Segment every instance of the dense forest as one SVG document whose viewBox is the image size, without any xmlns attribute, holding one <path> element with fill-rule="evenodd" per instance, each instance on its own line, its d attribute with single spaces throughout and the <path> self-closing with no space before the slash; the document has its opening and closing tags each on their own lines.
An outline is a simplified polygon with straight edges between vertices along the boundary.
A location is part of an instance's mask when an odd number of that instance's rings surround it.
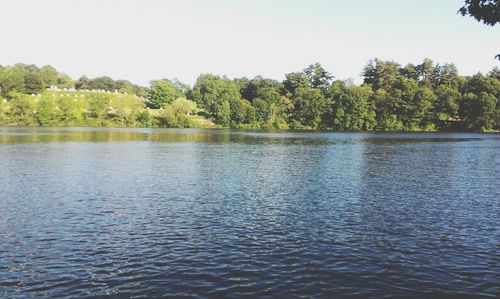
<svg viewBox="0 0 500 299">
<path fill-rule="evenodd" d="M 417 65 L 411 64 L 401 65 L 395 62 L 375 59 L 369 62 L 362 71 L 363 83 L 359 86 L 350 81 L 337 80 L 318 63 L 309 66 L 303 70 L 286 74 L 283 82 L 261 77 L 231 79 L 210 74 L 200 75 L 193 87 L 176 80 L 159 79 L 151 81 L 148 87 L 139 86 L 124 80 L 114 80 L 108 77 L 90 78 L 82 77 L 75 81 L 67 75 L 50 66 L 38 67 L 34 65 L 18 64 L 11 66 L 0 66 L 0 125 L 35 126 L 109 126 L 132 127 L 212 127 L 290 129 L 425 131 L 444 130 L 485 131 L 500 131 L 500 69 L 495 68 L 487 74 L 478 74 L 471 76 L 460 76 L 454 64 L 436 64 L 428 59 Z"/>
</svg>

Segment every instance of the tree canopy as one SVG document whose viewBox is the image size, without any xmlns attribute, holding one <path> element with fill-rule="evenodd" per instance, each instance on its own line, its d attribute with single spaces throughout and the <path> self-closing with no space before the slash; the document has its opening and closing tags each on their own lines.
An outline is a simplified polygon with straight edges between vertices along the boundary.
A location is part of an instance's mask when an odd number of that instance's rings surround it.
<svg viewBox="0 0 500 299">
<path fill-rule="evenodd" d="M 363 81 L 359 86 L 350 81 L 334 80 L 333 75 L 318 63 L 312 64 L 302 70 L 285 74 L 283 81 L 261 77 L 232 79 L 211 74 L 200 75 L 193 88 L 177 80 L 152 80 L 147 88 L 122 80 L 115 80 L 106 76 L 91 79 L 84 76 L 74 82 L 70 77 L 50 66 L 38 67 L 34 65 L 22 64 L 0 67 L 0 92 L 3 99 L 0 103 L 0 125 L 58 125 L 168 127 L 214 127 L 284 129 L 380 130 L 408 131 L 433 130 L 458 130 L 485 131 L 500 130 L 500 70 L 496 68 L 486 75 L 479 73 L 472 76 L 461 76 L 453 63 L 440 64 L 426 58 L 420 63 L 402 65 L 393 61 L 374 59 L 368 62 L 362 71 Z M 46 88 L 56 86 L 67 89 L 59 91 Z"/>
</svg>

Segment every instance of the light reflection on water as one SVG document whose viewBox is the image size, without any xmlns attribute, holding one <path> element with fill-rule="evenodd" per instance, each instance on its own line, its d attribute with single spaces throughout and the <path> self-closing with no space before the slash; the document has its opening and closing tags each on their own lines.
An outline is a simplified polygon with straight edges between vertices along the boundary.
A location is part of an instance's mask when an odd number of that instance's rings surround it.
<svg viewBox="0 0 500 299">
<path fill-rule="evenodd" d="M 498 233 L 500 165 L 500 134 L 394 133 L 277 132 L 232 130 L 32 128 L 0 128 L 0 297 L 77 297 L 110 295 L 159 297 L 164 296 L 250 297 L 261 296 L 345 296 L 378 297 L 472 295 L 494 297 L 498 292 Z"/>
</svg>

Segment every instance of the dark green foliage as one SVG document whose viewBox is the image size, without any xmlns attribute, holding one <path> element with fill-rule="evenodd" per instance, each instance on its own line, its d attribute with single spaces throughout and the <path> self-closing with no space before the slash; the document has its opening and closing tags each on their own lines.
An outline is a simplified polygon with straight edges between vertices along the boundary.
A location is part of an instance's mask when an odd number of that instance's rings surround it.
<svg viewBox="0 0 500 299">
<path fill-rule="evenodd" d="M 305 73 L 309 80 L 309 85 L 314 88 L 327 88 L 330 84 L 333 77 L 330 73 L 325 70 L 319 63 L 315 63 L 304 69 L 304 73 Z"/>
<path fill-rule="evenodd" d="M 286 79 L 283 83 L 286 91 L 291 94 L 295 94 L 297 90 L 301 88 L 305 88 L 309 86 L 309 79 L 307 75 L 305 73 L 301 72 L 294 72 L 285 75 Z"/>
<path fill-rule="evenodd" d="M 148 92 L 146 88 L 133 84 L 128 81 L 124 80 L 116 80 L 116 81 L 109 77 L 105 76 L 92 79 L 88 78 L 85 76 L 80 77 L 74 84 L 72 82 L 68 82 L 68 79 L 71 80 L 67 75 L 60 73 L 58 78 L 58 82 L 57 86 L 61 88 L 70 88 L 74 86 L 77 90 L 102 90 L 110 92 L 116 91 L 121 93 L 134 94 L 142 97 L 146 97 Z"/>
<path fill-rule="evenodd" d="M 486 131 L 495 129 L 496 130 L 500 129 L 500 114 L 500 105 L 499 101 L 500 97 L 500 80 L 493 77 L 486 77 L 480 74 L 477 74 L 469 79 L 464 86 L 462 99 L 459 110 L 460 117 L 464 120 L 464 124 L 468 129 Z"/>
<path fill-rule="evenodd" d="M 40 72 L 43 83 L 44 86 L 47 87 L 54 86 L 58 84 L 59 78 L 59 74 L 56 69 L 51 66 L 45 66 L 41 68 L 40 67 Z"/>
<path fill-rule="evenodd" d="M 69 76 L 69 75 L 63 73 L 59 73 L 58 75 L 57 82 L 56 86 L 60 88 L 74 88 L 74 82 Z"/>
<path fill-rule="evenodd" d="M 236 99 L 230 102 L 231 120 L 231 124 L 236 127 L 242 124 L 252 124 L 255 120 L 255 109 L 247 100 L 241 99 Z"/>
<path fill-rule="evenodd" d="M 164 107 L 166 105 L 171 104 L 174 100 L 185 95 L 179 90 L 175 84 L 167 80 L 151 80 L 151 86 L 149 90 L 148 97 L 149 102 L 148 103 L 148 107 L 156 109 Z"/>
<path fill-rule="evenodd" d="M 1 96 L 8 99 L 11 98 L 11 93 L 15 92 L 20 93 L 26 93 L 25 82 L 24 77 L 25 75 L 24 70 L 16 66 L 12 67 L 8 67 L 0 69 L 0 86 Z"/>
<path fill-rule="evenodd" d="M 466 0 L 464 6 L 459 9 L 459 13 L 463 15 L 463 16 L 468 15 L 474 17 L 477 21 L 481 21 L 486 24 L 493 26 L 500 21 L 500 0 Z"/>
<path fill-rule="evenodd" d="M 373 92 L 370 87 L 366 85 L 361 87 L 350 85 L 352 86 L 346 86 L 341 82 L 337 83 L 339 88 L 336 88 L 332 91 L 334 100 L 333 115 L 333 128 L 340 130 L 372 130 L 376 124 L 376 118 L 374 106 L 370 103 L 370 97 L 372 96 Z"/>
<path fill-rule="evenodd" d="M 4 98 L 10 99 L 12 91 L 13 92 L 28 94 L 39 94 L 47 88 L 51 86 L 57 86 L 61 88 L 68 88 L 73 87 L 73 81 L 66 75 L 62 73 L 58 73 L 52 66 L 46 66 L 39 68 L 34 65 L 28 65 L 19 63 L 13 66 L 0 68 L 0 96 Z"/>
<path fill-rule="evenodd" d="M 225 78 L 220 78 L 220 77 L 208 74 L 209 75 L 201 75 L 198 79 L 193 89 L 193 96 L 194 100 L 200 107 L 205 109 L 207 112 L 215 117 L 220 125 L 226 127 L 230 125 L 232 119 L 239 120 L 239 116 L 231 117 L 231 102 L 233 107 L 239 105 L 237 102 L 241 100 L 240 90 L 237 84 Z"/>
<path fill-rule="evenodd" d="M 83 76 L 75 82 L 75 88 L 81 90 L 85 89 L 88 90 L 98 90 L 113 91 L 119 87 L 120 87 L 120 84 L 116 84 L 114 80 L 112 78 L 105 76 L 92 79 L 90 79 L 85 76 Z"/>
<path fill-rule="evenodd" d="M 391 61 L 384 61 L 377 59 L 369 61 L 363 72 L 364 79 L 364 83 L 372 85 L 375 90 L 379 89 L 383 89 L 388 90 L 395 84 L 398 78 L 401 74 L 399 70 L 399 64 Z M 419 69 L 415 68 L 416 74 L 418 78 L 418 70 Z"/>
<path fill-rule="evenodd" d="M 321 126 L 321 122 L 324 115 L 329 109 L 327 101 L 321 90 L 309 87 L 301 87 L 296 90 L 292 97 L 292 102 L 295 108 L 291 118 L 295 121 L 294 126 L 297 128 L 304 128 L 317 129 Z"/>
<path fill-rule="evenodd" d="M 377 129 L 384 130 L 425 130 L 446 129 L 479 130 L 483 131 L 498 130 L 498 101 L 500 89 L 495 70 L 487 77 L 479 74 L 472 77 L 460 77 L 454 64 L 435 65 L 431 60 L 427 59 L 417 66 L 408 65 L 403 68 L 392 62 L 386 62 L 377 59 L 369 62 L 364 71 L 365 83 L 372 87 L 374 93 L 371 97 L 371 101 L 376 107 Z"/>
<path fill-rule="evenodd" d="M 45 87 L 43 82 L 42 79 L 43 79 L 40 73 L 36 71 L 29 71 L 31 72 L 26 72 L 24 78 L 25 88 L 25 92 L 29 94 L 37 94 L 43 91 L 44 87 Z"/>
</svg>

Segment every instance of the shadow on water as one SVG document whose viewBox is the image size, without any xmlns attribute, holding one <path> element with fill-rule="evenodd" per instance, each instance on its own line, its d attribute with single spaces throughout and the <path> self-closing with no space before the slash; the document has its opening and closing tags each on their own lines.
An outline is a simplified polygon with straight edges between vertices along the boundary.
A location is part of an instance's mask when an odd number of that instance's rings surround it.
<svg viewBox="0 0 500 299">
<path fill-rule="evenodd" d="M 274 136 L 270 133 L 264 134 L 247 134 L 243 131 L 228 130 L 222 129 L 146 129 L 121 129 L 99 128 L 0 128 L 0 143 L 27 143 L 70 142 L 132 142 L 143 141 L 173 143 L 253 143 L 266 143 L 273 142 L 294 144 L 297 143 L 305 143 L 316 144 L 324 142 L 317 138 L 311 139 L 298 136 Z"/>
<path fill-rule="evenodd" d="M 80 142 L 139 142 L 143 141 L 171 143 L 240 143 L 263 144 L 304 144 L 315 145 L 338 144 L 344 143 L 349 144 L 360 142 L 378 144 L 424 143 L 429 142 L 460 142 L 477 141 L 487 139 L 500 139 L 500 135 L 496 134 L 460 133 L 385 133 L 375 132 L 371 133 L 361 132 L 356 133 L 348 132 L 300 131 L 284 131 L 212 129 L 160 129 L 138 128 L 50 128 L 38 127 L 0 127 L 0 144 L 17 143 Z"/>
</svg>

